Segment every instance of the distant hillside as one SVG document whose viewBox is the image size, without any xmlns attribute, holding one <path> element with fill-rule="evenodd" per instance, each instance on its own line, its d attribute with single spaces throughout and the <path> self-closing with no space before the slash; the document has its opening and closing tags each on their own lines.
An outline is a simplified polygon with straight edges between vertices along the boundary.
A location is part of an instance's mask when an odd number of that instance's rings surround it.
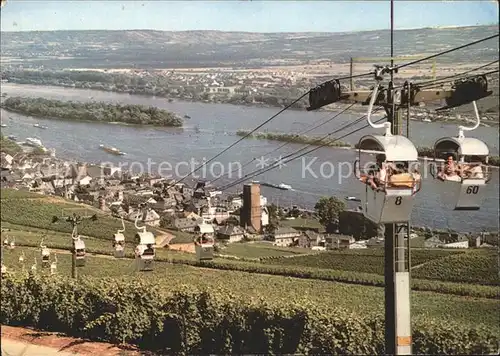
<svg viewBox="0 0 500 356">
<path fill-rule="evenodd" d="M 1 38 L 1 52 L 2 60 L 11 61 L 16 58 L 26 64 L 43 65 L 55 68 L 85 67 L 102 68 L 130 67 L 134 66 L 142 68 L 222 66 L 255 67 L 267 65 L 301 64 L 311 60 L 325 59 L 337 62 L 347 62 L 350 57 L 385 57 L 389 55 L 390 34 L 388 30 L 342 33 L 260 33 L 205 31 L 185 31 L 179 32 L 144 30 L 116 31 L 87 31 L 3 32 Z M 395 55 L 433 53 L 499 32 L 497 26 L 480 26 L 478 27 L 446 28 L 442 29 L 430 28 L 395 31 Z M 498 43 L 495 39 L 440 58 L 440 62 L 475 62 L 496 59 L 498 55 Z"/>
</svg>

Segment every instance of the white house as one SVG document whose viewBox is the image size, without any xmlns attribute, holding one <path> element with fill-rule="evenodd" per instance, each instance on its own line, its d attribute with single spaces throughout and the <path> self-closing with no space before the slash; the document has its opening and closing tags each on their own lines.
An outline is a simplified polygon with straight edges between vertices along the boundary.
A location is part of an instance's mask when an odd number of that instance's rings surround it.
<svg viewBox="0 0 500 356">
<path fill-rule="evenodd" d="M 91 183 L 92 179 L 93 178 L 88 175 L 87 175 L 83 177 L 78 179 L 77 182 L 79 184 L 83 186 L 88 185 Z"/>
<path fill-rule="evenodd" d="M 469 246 L 469 241 L 467 240 L 463 241 L 460 241 L 446 244 L 445 243 L 443 247 L 446 248 L 468 248 Z"/>
<path fill-rule="evenodd" d="M 221 240 L 227 241 L 231 243 L 232 242 L 237 242 L 241 241 L 244 237 L 245 232 L 242 228 L 238 226 L 226 225 L 227 226 L 222 226 L 217 232 L 217 237 Z"/>
<path fill-rule="evenodd" d="M 288 246 L 292 245 L 295 239 L 300 237 L 302 234 L 298 231 L 292 228 L 286 227 L 280 227 L 274 231 L 271 235 L 271 239 L 274 243 L 274 245 L 279 246 Z"/>
</svg>

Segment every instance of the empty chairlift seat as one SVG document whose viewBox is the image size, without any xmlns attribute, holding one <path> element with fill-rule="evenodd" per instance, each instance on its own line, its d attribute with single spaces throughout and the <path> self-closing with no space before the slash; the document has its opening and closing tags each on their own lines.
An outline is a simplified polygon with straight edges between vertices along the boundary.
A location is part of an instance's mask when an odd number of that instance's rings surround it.
<svg viewBox="0 0 500 356">
<path fill-rule="evenodd" d="M 153 271 L 153 263 L 155 255 L 155 239 L 153 233 L 146 231 L 141 232 L 137 232 L 135 236 L 136 240 L 138 244 L 136 248 L 136 259 L 137 267 L 139 271 Z"/>
<path fill-rule="evenodd" d="M 50 258 L 50 251 L 47 247 L 43 246 L 41 250 L 42 264 L 43 267 L 45 267 L 49 266 Z"/>
<path fill-rule="evenodd" d="M 117 258 L 122 258 L 124 257 L 125 237 L 122 232 L 117 232 L 119 233 L 114 234 L 113 239 L 114 237 L 113 246 L 115 250 L 113 255 Z"/>
<path fill-rule="evenodd" d="M 199 235 L 195 240 L 195 248 L 196 256 L 198 261 L 209 260 L 213 260 L 214 248 L 214 240 L 212 237 L 204 235 Z"/>
<path fill-rule="evenodd" d="M 85 245 L 84 241 L 79 238 L 78 239 L 74 241 L 75 256 L 76 260 L 75 262 L 76 267 L 81 267 L 85 266 L 85 255 L 86 257 Z"/>
</svg>

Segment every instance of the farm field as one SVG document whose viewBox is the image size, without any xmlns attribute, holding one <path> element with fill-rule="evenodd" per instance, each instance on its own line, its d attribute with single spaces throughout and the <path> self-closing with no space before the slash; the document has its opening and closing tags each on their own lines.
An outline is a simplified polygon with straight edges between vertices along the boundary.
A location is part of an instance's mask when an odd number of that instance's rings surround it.
<svg viewBox="0 0 500 356">
<path fill-rule="evenodd" d="M 119 259 L 88 256 L 86 266 L 78 270 L 80 277 L 100 278 L 109 277 L 130 280 L 140 279 L 157 283 L 163 288 L 174 290 L 184 285 L 195 286 L 202 289 L 215 287 L 229 290 L 234 294 L 251 298 L 263 298 L 269 300 L 316 303 L 319 308 L 342 308 L 354 313 L 364 315 L 375 315 L 384 311 L 384 292 L 382 288 L 352 285 L 314 280 L 306 280 L 232 271 L 223 271 L 155 261 L 155 270 L 150 273 L 139 273 L 134 271 L 134 261 L 130 259 Z M 500 316 L 496 311 L 500 304 L 498 300 L 478 298 L 466 298 L 435 293 L 413 291 L 412 296 L 412 310 L 415 316 L 431 316 L 439 319 L 451 321 L 470 326 L 485 325 L 500 332 Z M 34 257 L 39 255 L 39 249 L 18 247 L 13 250 L 4 251 L 5 265 L 19 274 L 23 269 L 18 260 L 20 255 L 24 253 L 25 259 L 24 270 L 28 271 L 33 263 Z M 57 253 L 58 274 L 70 276 L 71 271 L 71 256 L 67 253 Z M 41 267 L 38 261 L 38 274 Z"/>
<path fill-rule="evenodd" d="M 197 263 L 193 254 L 161 248 L 157 249 L 158 260 L 196 266 L 201 265 L 214 269 L 229 270 L 323 280 L 375 286 L 379 287 L 383 286 L 383 249 L 335 251 L 323 252 L 312 255 L 301 255 L 312 251 L 306 249 L 277 247 L 265 242 L 235 243 L 220 251 L 221 255 L 236 256 L 244 260 L 239 261 L 217 256 L 212 262 Z M 1 219 L 2 227 L 12 229 L 2 234 L 2 239 L 16 240 L 16 244 L 37 247 L 44 236 L 44 243 L 51 248 L 68 249 L 72 245 L 68 235 L 71 224 L 64 222 L 51 223 L 52 216 L 62 213 L 61 205 L 75 207 L 80 210 L 86 209 L 92 212 L 98 210 L 69 202 L 59 198 L 49 197 L 27 192 L 2 189 Z M 494 272 L 497 268 L 493 256 L 485 256 L 488 252 L 484 250 L 476 252 L 481 260 L 489 265 L 478 263 L 474 272 L 471 265 L 456 263 L 452 266 L 453 270 L 450 274 L 448 268 L 453 259 L 444 264 L 439 262 L 448 256 L 459 255 L 470 252 L 450 250 L 432 250 L 412 249 L 412 265 L 414 269 L 412 288 L 422 291 L 432 291 L 477 297 L 495 298 L 498 294 L 498 276 Z M 99 221 L 81 226 L 80 232 L 84 237 L 88 252 L 109 255 L 113 253 L 111 242 L 113 235 L 121 225 L 120 220 L 99 214 Z M 136 230 L 132 223 L 126 223 L 126 253 L 131 255 L 135 247 L 133 239 Z M 157 236 L 162 232 L 151 229 Z M 433 264 L 427 265 L 432 261 L 437 261 Z M 485 286 L 470 283 L 486 284 Z"/>
<path fill-rule="evenodd" d="M 52 215 L 60 215 L 62 206 L 86 208 L 67 201 L 22 192 L 18 195 L 10 192 L 2 197 L 2 229 L 2 239 L 14 240 L 17 248 L 3 250 L 3 260 L 10 273 L 4 280 L 10 287 L 2 287 L 3 301 L 2 322 L 42 327 L 51 330 L 59 325 L 50 321 L 61 317 L 60 308 L 68 318 L 63 324 L 69 334 L 77 330 L 88 332 L 90 338 L 105 334 L 105 340 L 119 342 L 127 335 L 127 341 L 139 344 L 145 335 L 157 334 L 153 326 L 146 326 L 155 318 L 162 324 L 168 321 L 171 312 L 187 316 L 185 321 L 165 331 L 168 336 L 177 329 L 187 333 L 198 331 L 205 349 L 201 352 L 195 339 L 177 346 L 182 337 L 156 337 L 143 348 L 155 344 L 174 346 L 191 353 L 213 353 L 229 346 L 228 352 L 238 345 L 218 346 L 204 330 L 232 333 L 239 329 L 237 337 L 249 338 L 247 327 L 272 330 L 274 341 L 245 340 L 248 353 L 289 353 L 297 347 L 294 343 L 300 339 L 319 353 L 343 353 L 354 347 L 354 353 L 381 353 L 384 303 L 383 276 L 379 273 L 383 263 L 383 251 L 379 249 L 328 252 L 310 255 L 311 250 L 277 247 L 265 242 L 229 244 L 220 254 L 241 257 L 243 261 L 217 257 L 212 261 L 199 263 L 192 254 L 157 248 L 153 272 L 135 272 L 135 260 L 130 258 L 135 245 L 132 239 L 136 230 L 130 222 L 125 226 L 127 258 L 115 259 L 112 255 L 111 239 L 121 224 L 119 220 L 100 215 L 93 228 L 81 229 L 87 249 L 86 266 L 78 269 L 78 283 L 71 280 L 70 238 L 64 222 L 51 224 Z M 490 282 L 495 282 L 491 264 L 492 256 L 483 250 L 472 251 L 426 250 L 413 249 L 412 265 L 420 279 L 412 278 L 412 319 L 416 349 L 419 353 L 474 353 L 478 350 L 491 350 L 500 331 L 498 286 L 480 285 L 480 276 L 487 274 Z M 58 271 L 57 276 L 48 276 L 48 269 L 42 269 L 39 246 L 41 238 L 57 257 Z M 294 335 L 292 345 L 276 346 L 281 328 Z M 300 322 L 300 313 L 307 313 L 308 328 L 313 334 L 290 327 Z M 100 310 L 104 308 L 124 308 L 124 320 Z M 349 337 L 324 332 L 322 328 L 330 330 L 349 328 Z M 23 297 L 31 300 L 36 293 L 38 300 L 27 309 Z M 217 318 L 228 313 L 236 318 L 229 323 Z M 36 259 L 36 271 L 29 280 L 25 279 Z M 468 273 L 467 283 L 451 283 L 446 281 L 463 281 L 459 277 Z M 47 320 L 37 321 L 37 310 L 42 310 Z M 209 308 L 199 304 L 207 296 L 211 299 Z M 161 312 L 151 308 L 159 303 L 165 303 Z M 283 312 L 291 308 L 302 308 L 303 312 Z M 11 289 L 17 298 L 8 297 Z M 81 320 L 76 328 L 73 320 Z M 24 263 L 18 261 L 22 254 Z"/>
<path fill-rule="evenodd" d="M 338 250 L 334 251 L 320 252 L 314 255 L 303 256 L 299 256 L 292 258 L 283 258 L 267 259 L 266 263 L 272 264 L 311 267 L 316 268 L 325 268 L 381 274 L 384 274 L 384 252 L 382 248 L 368 248 L 370 249 L 348 250 Z M 433 260 L 456 254 L 461 254 L 465 251 L 443 250 L 422 250 L 412 249 L 411 262 L 413 266 L 417 266 Z"/>
<path fill-rule="evenodd" d="M 117 230 L 122 228 L 121 220 L 108 215 L 104 215 L 102 211 L 84 204 L 79 204 L 56 197 L 51 197 L 24 191 L 18 191 L 7 189 L 1 189 L 1 198 L 0 211 L 2 224 L 7 223 L 40 229 L 57 231 L 67 233 L 71 232 L 71 225 L 62 220 L 52 223 L 53 216 L 62 217 L 63 214 L 71 214 L 74 212 L 83 215 L 91 215 L 96 214 L 99 219 L 95 222 L 83 221 L 79 227 L 79 233 L 85 235 L 103 239 L 112 240 L 114 234 Z M 126 230 L 124 234 L 127 241 L 132 241 L 136 230 L 133 223 L 125 221 Z M 158 229 L 151 228 L 150 230 L 156 234 L 162 234 Z"/>
<path fill-rule="evenodd" d="M 498 251 L 493 249 L 480 249 L 473 250 L 463 254 L 454 254 L 444 258 L 428 262 L 420 268 L 416 269 L 413 273 L 414 278 L 430 279 L 437 280 L 445 280 L 453 282 L 471 283 L 489 285 L 500 285 L 500 279 L 498 259 Z"/>
<path fill-rule="evenodd" d="M 226 248 L 222 249 L 221 253 L 225 255 L 231 255 L 242 258 L 251 258 L 255 259 L 269 257 L 275 257 L 295 255 L 303 254 L 307 253 L 311 253 L 311 250 L 303 248 L 298 248 L 276 247 L 269 243 L 263 242 L 255 242 L 253 243 L 233 243 L 229 244 Z"/>
<path fill-rule="evenodd" d="M 495 250 L 487 249 L 470 250 L 462 251 L 438 249 L 412 249 L 411 261 L 412 267 L 412 278 L 427 279 L 455 282 L 491 285 L 500 285 L 500 277 L 498 273 L 498 254 Z M 353 271 L 383 275 L 384 271 L 383 249 L 365 249 L 367 250 L 343 251 L 333 251 L 323 252 L 316 255 L 300 256 L 289 258 L 280 258 L 266 259 L 265 263 L 273 265 L 285 265 L 299 267 L 327 268 L 339 270 Z"/>
</svg>

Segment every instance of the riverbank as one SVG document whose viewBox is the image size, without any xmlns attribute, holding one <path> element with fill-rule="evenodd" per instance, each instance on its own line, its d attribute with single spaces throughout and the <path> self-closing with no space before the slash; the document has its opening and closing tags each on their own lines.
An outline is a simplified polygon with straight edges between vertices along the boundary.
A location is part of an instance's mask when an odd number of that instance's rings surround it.
<svg viewBox="0 0 500 356">
<path fill-rule="evenodd" d="M 259 132 L 248 135 L 251 131 L 247 130 L 239 130 L 235 133 L 241 137 L 245 137 L 249 139 L 259 139 L 284 142 L 289 143 L 336 148 L 351 149 L 357 149 L 356 145 L 352 145 L 344 142 L 326 138 L 322 141 L 321 137 L 315 137 L 283 133 L 275 133 Z M 429 160 L 435 160 L 433 147 L 417 147 L 417 151 L 420 159 Z M 488 156 L 488 166 L 497 168 L 500 167 L 500 158 L 498 155 Z"/>
<path fill-rule="evenodd" d="M 238 106 L 268 108 L 282 108 L 291 105 L 288 110 L 304 111 L 308 104 L 308 95 L 295 103 L 293 102 L 310 88 L 302 87 L 290 87 L 275 94 L 270 94 L 265 91 L 260 90 L 258 94 L 250 91 L 246 92 L 221 95 L 217 93 L 197 92 L 193 89 L 191 90 L 169 89 L 169 85 L 161 84 L 161 79 L 154 76 L 148 80 L 141 78 L 141 84 L 132 84 L 138 80 L 132 75 L 119 75 L 107 73 L 94 73 L 64 72 L 63 76 L 52 72 L 44 73 L 43 79 L 34 71 L 28 71 L 29 75 L 35 75 L 35 77 L 26 77 L 20 78 L 13 76 L 7 76 L 9 82 L 22 85 L 53 86 L 80 89 L 88 89 L 106 92 L 125 93 L 138 96 L 166 98 L 170 101 L 174 99 L 189 102 L 197 102 L 217 104 L 229 104 Z M 421 122 L 425 119 L 429 119 L 433 122 L 437 122 L 455 124 L 465 124 L 473 118 L 463 114 L 461 119 L 457 119 L 454 113 L 437 113 L 432 109 L 413 107 L 411 111 L 411 120 Z M 500 122 L 494 119 L 498 117 L 498 112 L 482 113 L 483 118 L 482 127 L 498 126 Z M 345 109 L 346 104 L 340 103 L 327 106 L 315 111 L 322 112 L 336 112 Z M 346 114 L 365 114 L 367 106 L 356 105 L 345 111 Z M 67 80 L 74 75 L 76 80 L 83 75 L 86 81 Z M 177 88 L 176 84 L 171 86 Z"/>
<path fill-rule="evenodd" d="M 85 103 L 41 98 L 30 98 L 17 96 L 5 99 L 0 105 L 3 109 L 25 115 L 44 118 L 113 123 L 113 124 L 120 123 L 135 125 L 143 125 L 167 127 L 182 127 L 183 123 L 182 119 L 177 115 L 171 112 L 151 106 L 110 104 L 102 102 L 89 102 Z"/>
</svg>

